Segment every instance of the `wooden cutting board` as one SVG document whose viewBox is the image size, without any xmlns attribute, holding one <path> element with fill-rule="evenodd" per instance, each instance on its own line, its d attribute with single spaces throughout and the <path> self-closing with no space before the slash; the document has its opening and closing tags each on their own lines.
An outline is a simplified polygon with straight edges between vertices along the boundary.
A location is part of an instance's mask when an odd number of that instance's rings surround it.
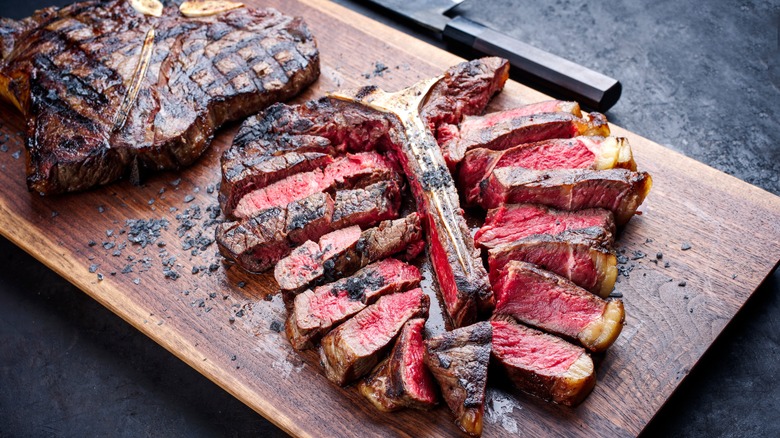
<svg viewBox="0 0 780 438">
<path fill-rule="evenodd" d="M 285 313 L 272 276 L 256 276 L 222 266 L 212 241 L 214 228 L 210 215 L 217 203 L 214 187 L 220 180 L 218 156 L 230 144 L 237 125 L 223 129 L 201 161 L 186 172 L 155 175 L 139 188 L 124 182 L 84 193 L 46 198 L 28 192 L 24 183 L 23 120 L 9 105 L 0 106 L 0 138 L 8 134 L 7 151 L 0 152 L 0 233 L 287 432 L 300 436 L 403 436 L 459 435 L 446 408 L 440 407 L 430 412 L 406 411 L 393 414 L 378 413 L 352 388 L 337 388 L 323 377 L 315 354 L 297 355 L 279 332 Z M 630 138 L 639 167 L 652 173 L 656 184 L 641 210 L 620 236 L 618 248 L 626 258 L 617 290 L 623 294 L 627 313 L 626 327 L 617 342 L 606 354 L 596 357 L 598 384 L 588 399 L 575 409 L 548 404 L 493 382 L 486 401 L 485 435 L 637 435 L 646 425 L 744 303 L 780 260 L 780 198 L 615 126 L 612 133 Z M 313 0 L 263 2 L 306 19 L 318 39 L 322 58 L 322 76 L 298 102 L 318 97 L 328 90 L 372 83 L 392 91 L 441 72 L 460 59 L 336 5 Z M 511 81 L 492 106 L 493 110 L 546 99 L 543 95 Z M 144 229 L 126 220 L 168 220 L 158 239 L 145 247 L 128 242 L 129 233 Z"/>
</svg>

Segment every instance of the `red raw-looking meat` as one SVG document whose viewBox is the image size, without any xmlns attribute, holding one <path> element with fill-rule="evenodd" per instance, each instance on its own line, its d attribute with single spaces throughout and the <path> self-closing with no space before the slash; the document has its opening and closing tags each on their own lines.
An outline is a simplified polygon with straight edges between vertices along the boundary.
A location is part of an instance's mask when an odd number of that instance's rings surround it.
<svg viewBox="0 0 780 438">
<path fill-rule="evenodd" d="M 283 206 L 289 203 L 332 188 L 347 188 L 358 187 L 382 180 L 398 179 L 397 173 L 391 162 L 381 155 L 374 152 L 351 154 L 338 158 L 324 168 L 302 173 L 295 174 L 262 188 L 248 193 L 240 199 L 233 211 L 225 214 L 238 218 L 248 218 L 265 209 L 278 206 Z"/>
<path fill-rule="evenodd" d="M 480 436 L 482 432 L 487 371 L 491 353 L 492 327 L 490 323 L 485 321 L 451 331 L 425 341 L 426 347 L 424 358 L 426 364 L 441 388 L 443 398 L 454 415 L 458 426 L 465 432 L 473 436 Z"/>
<path fill-rule="evenodd" d="M 326 333 L 363 309 L 381 296 L 418 286 L 421 279 L 419 269 L 395 259 L 390 258 L 373 263 L 358 271 L 354 275 L 300 294 L 295 297 L 286 324 L 286 333 L 293 347 L 299 350 L 313 348 L 313 343 Z"/>
<path fill-rule="evenodd" d="M 421 409 L 429 409 L 435 405 L 438 400 L 436 387 L 431 375 L 423 361 L 424 352 L 423 333 L 425 319 L 419 318 L 408 321 L 402 330 L 389 357 L 379 364 L 370 375 L 359 384 L 358 388 L 361 393 L 379 409 L 386 412 L 393 411 L 406 407 Z"/>
<path fill-rule="evenodd" d="M 606 301 L 577 286 L 569 280 L 525 262 L 512 261 L 507 264 L 492 284 L 496 299 L 496 307 L 494 315 L 506 315 L 511 316 L 523 323 L 539 328 L 548 332 L 576 340 L 590 351 L 600 352 L 605 350 L 614 343 L 622 329 L 625 316 L 622 301 L 618 300 Z"/>
<path fill-rule="evenodd" d="M 318 243 L 310 240 L 293 250 L 291 254 L 278 262 L 274 270 L 274 276 L 283 293 L 296 294 L 301 292 L 312 284 L 330 281 L 346 276 L 371 263 L 405 251 L 408 258 L 415 257 L 420 248 L 419 243 L 422 239 L 420 220 L 418 213 L 413 213 L 404 218 L 384 221 L 375 227 L 361 232 L 360 227 L 354 226 L 338 230 L 322 236 Z"/>
<path fill-rule="evenodd" d="M 585 350 L 556 337 L 521 325 L 508 319 L 496 319 L 491 321 L 493 329 L 492 346 L 492 355 L 496 362 L 501 365 L 514 385 L 524 391 L 550 401 L 569 406 L 576 406 L 590 393 L 596 382 L 593 362 Z"/>
<path fill-rule="evenodd" d="M 572 211 L 562 211 L 535 204 L 507 204 L 488 211 L 484 225 L 475 233 L 475 241 L 479 246 L 489 249 L 512 243 L 529 236 L 537 234 L 545 234 L 554 235 L 569 231 L 581 230 L 593 227 L 603 228 L 604 232 L 603 246 L 610 248 L 614 240 L 615 224 L 613 215 L 609 210 L 601 209 L 587 209 Z"/>
<path fill-rule="evenodd" d="M 405 292 L 395 293 L 382 297 L 374 304 L 366 308 L 325 336 L 321 341 L 320 356 L 327 378 L 337 384 L 344 385 L 369 373 L 380 360 L 383 353 L 409 319 L 417 317 L 428 318 L 429 298 L 418 288 Z"/>
<path fill-rule="evenodd" d="M 599 229 L 590 228 L 573 232 L 566 232 L 556 235 L 532 235 L 511 244 L 497 247 L 489 250 L 490 281 L 494 283 L 506 265 L 513 260 L 529 262 L 571 280 L 576 284 L 602 297 L 608 296 L 614 287 L 617 276 L 617 260 L 612 252 L 600 246 L 601 237 Z"/>
<path fill-rule="evenodd" d="M 530 203 L 541 204 L 563 210 L 577 210 L 587 208 L 604 208 L 613 211 L 618 226 L 625 225 L 632 217 L 649 192 L 652 185 L 652 178 L 645 172 L 635 172 L 625 169 L 614 169 L 598 171 L 578 169 L 536 171 L 517 167 L 494 169 L 489 178 L 481 183 L 481 195 L 478 203 L 485 209 L 495 208 L 505 203 Z"/>
<path fill-rule="evenodd" d="M 636 171 L 636 166 L 628 140 L 621 137 L 589 137 L 581 136 L 569 139 L 553 139 L 518 145 L 505 150 L 492 150 L 483 148 L 473 149 L 467 153 L 459 167 L 458 184 L 469 204 L 477 203 L 480 193 L 480 183 L 487 178 L 496 169 L 508 167 L 518 167 L 537 170 L 582 168 L 583 169 L 604 170 L 614 168 L 624 168 Z"/>
</svg>

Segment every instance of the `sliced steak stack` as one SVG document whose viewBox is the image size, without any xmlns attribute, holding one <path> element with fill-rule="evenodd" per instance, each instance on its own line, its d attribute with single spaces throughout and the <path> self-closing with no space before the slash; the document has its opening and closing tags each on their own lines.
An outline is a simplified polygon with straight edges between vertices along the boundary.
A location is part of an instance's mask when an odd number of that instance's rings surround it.
<svg viewBox="0 0 780 438">
<path fill-rule="evenodd" d="M 424 319 L 419 318 L 408 321 L 402 330 L 389 357 L 379 364 L 365 380 L 360 383 L 358 388 L 361 393 L 379 409 L 386 412 L 393 411 L 406 407 L 421 409 L 429 409 L 437 403 L 437 390 L 431 375 L 423 361 L 425 347 L 423 341 Z"/>
<path fill-rule="evenodd" d="M 492 327 L 489 322 L 480 322 L 469 326 L 460 328 L 425 341 L 426 347 L 424 358 L 425 362 L 440 386 L 443 398 L 455 416 L 457 425 L 469 435 L 478 436 L 482 433 L 485 393 L 488 365 L 491 353 Z"/>
<path fill-rule="evenodd" d="M 344 385 L 368 374 L 381 359 L 383 354 L 409 319 L 417 317 L 428 317 L 429 298 L 418 288 L 405 292 L 400 292 L 382 297 L 374 304 L 368 307 L 322 338 L 320 350 L 320 358 L 329 380 L 340 385 Z"/>
<path fill-rule="evenodd" d="M 201 18 L 187 18 L 175 7 L 165 7 L 161 17 L 146 16 L 136 11 L 127 0 L 81 2 L 62 8 L 46 8 L 21 21 L 4 20 L 0 21 L 0 95 L 17 107 L 28 120 L 27 184 L 31 190 L 48 194 L 82 190 L 116 180 L 138 170 L 176 169 L 192 164 L 208 146 L 215 130 L 225 122 L 246 117 L 276 101 L 290 99 L 315 80 L 319 73 L 319 56 L 314 39 L 302 19 L 288 17 L 272 9 L 241 8 Z"/>
<path fill-rule="evenodd" d="M 559 276 L 528 263 L 513 261 L 504 267 L 492 285 L 496 298 L 495 315 L 508 315 L 524 323 L 578 342 L 590 351 L 599 352 L 606 350 L 618 337 L 622 329 L 624 321 L 624 313 L 622 301 L 618 300 L 605 301 Z"/>
<path fill-rule="evenodd" d="M 588 209 L 573 211 L 562 211 L 535 204 L 508 204 L 488 211 L 484 225 L 475 233 L 475 243 L 484 248 L 491 249 L 499 246 L 511 244 L 523 238 L 538 234 L 546 234 L 555 235 L 568 231 L 582 230 L 595 227 L 603 230 L 605 239 L 601 244 L 609 249 L 614 241 L 615 228 L 614 217 L 610 211 L 602 209 Z"/>
<path fill-rule="evenodd" d="M 334 231 L 323 236 L 316 242 L 309 240 L 293 250 L 291 254 L 277 263 L 274 272 L 274 277 L 284 293 L 291 294 L 298 294 L 311 285 L 334 280 L 351 274 L 370 263 L 404 252 L 407 258 L 413 258 L 423 249 L 420 245 L 422 234 L 419 214 L 413 213 L 404 218 L 384 221 L 377 226 L 363 231 L 357 225 Z"/>
<path fill-rule="evenodd" d="M 492 355 L 495 361 L 503 367 L 512 383 L 520 389 L 547 400 L 569 406 L 573 406 L 579 403 L 588 395 L 595 385 L 595 372 L 593 362 L 584 349 L 573 345 L 557 337 L 519 325 L 509 319 L 492 320 Z"/>
<path fill-rule="evenodd" d="M 636 169 L 631 149 L 626 138 L 610 137 L 577 137 L 570 139 L 552 139 L 533 143 L 523 144 L 504 150 L 492 150 L 483 148 L 473 149 L 467 153 L 459 168 L 459 185 L 468 203 L 475 204 L 479 201 L 482 181 L 486 180 L 494 170 L 512 167 L 540 170 L 555 169 L 572 169 L 576 168 L 602 170 L 617 168 Z"/>
<path fill-rule="evenodd" d="M 299 294 L 291 302 L 286 327 L 286 333 L 293 347 L 299 350 L 310 348 L 327 332 L 362 310 L 383 295 L 410 289 L 419 285 L 421 278 L 419 270 L 415 267 L 391 258 L 370 264 L 353 275 Z"/>
</svg>

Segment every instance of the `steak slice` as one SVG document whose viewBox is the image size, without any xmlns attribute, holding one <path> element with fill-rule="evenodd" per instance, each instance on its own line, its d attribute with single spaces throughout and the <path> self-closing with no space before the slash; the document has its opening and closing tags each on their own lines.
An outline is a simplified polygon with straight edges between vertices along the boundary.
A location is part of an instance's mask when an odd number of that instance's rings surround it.
<svg viewBox="0 0 780 438">
<path fill-rule="evenodd" d="M 302 19 L 288 17 L 272 9 L 240 8 L 202 18 L 185 18 L 176 7 L 165 7 L 160 18 L 142 15 L 126 0 L 79 2 L 63 8 L 46 8 L 21 21 L 4 20 L 0 25 L 0 93 L 27 117 L 27 180 L 30 190 L 48 194 L 82 190 L 117 180 L 133 171 L 175 169 L 192 164 L 207 148 L 216 129 L 225 122 L 245 117 L 276 101 L 290 99 L 315 80 L 319 73 L 319 56 L 314 39 Z"/>
<path fill-rule="evenodd" d="M 417 288 L 406 292 L 400 292 L 382 297 L 374 304 L 366 308 L 321 339 L 320 356 L 327 378 L 336 384 L 344 385 L 369 373 L 380 360 L 381 356 L 409 319 L 419 317 L 427 318 L 429 306 L 429 299 L 421 289 Z"/>
<path fill-rule="evenodd" d="M 519 167 L 538 170 L 559 169 L 573 169 L 578 168 L 600 170 L 615 168 L 637 169 L 628 140 L 621 137 L 589 137 L 581 136 L 568 139 L 551 139 L 533 143 L 523 144 L 504 150 L 497 151 L 481 148 L 470 150 L 466 155 L 459 168 L 458 179 L 459 188 L 465 192 L 464 197 L 469 204 L 475 204 L 480 194 L 480 183 L 490 175 L 493 170 L 508 167 Z"/>
<path fill-rule="evenodd" d="M 469 435 L 480 436 L 482 432 L 485 392 L 488 365 L 491 353 L 492 327 L 490 322 L 478 322 L 478 323 L 451 331 L 425 341 L 426 347 L 424 358 L 426 364 L 441 388 L 443 398 L 455 416 L 457 425 Z"/>
<path fill-rule="evenodd" d="M 606 301 L 577 286 L 569 280 L 525 262 L 512 261 L 507 264 L 492 284 L 496 299 L 496 307 L 494 315 L 509 315 L 521 322 L 570 339 L 575 339 L 588 350 L 595 352 L 603 351 L 613 344 L 621 332 L 625 317 L 622 300 Z"/>
<path fill-rule="evenodd" d="M 564 210 L 577 210 L 587 208 L 604 208 L 613 211 L 618 226 L 625 225 L 632 217 L 649 192 L 653 180 L 647 172 L 635 172 L 625 169 L 616 169 L 597 171 L 580 169 L 536 171 L 515 167 L 495 169 L 481 185 L 481 193 L 479 204 L 486 209 L 494 208 L 506 203 L 536 203 Z"/>
<path fill-rule="evenodd" d="M 349 154 L 335 160 L 323 169 L 317 169 L 307 172 L 295 174 L 260 189 L 255 190 L 242 197 L 233 211 L 225 212 L 226 216 L 237 218 L 248 218 L 260 211 L 277 206 L 282 206 L 320 192 L 327 191 L 333 188 L 345 188 L 358 187 L 382 180 L 400 179 L 393 165 L 381 155 L 375 152 L 365 152 L 356 154 Z"/>
<path fill-rule="evenodd" d="M 590 392 L 596 383 L 593 362 L 585 350 L 556 337 L 521 325 L 509 319 L 497 319 L 490 322 L 493 328 L 492 353 L 493 359 L 503 367 L 512 383 L 520 389 L 543 399 L 568 406 L 578 405 Z"/>
<path fill-rule="evenodd" d="M 297 163 L 299 153 L 314 153 L 333 154 L 337 152 L 374 150 L 390 128 L 390 123 L 385 116 L 363 106 L 326 97 L 299 105 L 290 106 L 282 104 L 273 105 L 258 115 L 250 117 L 242 124 L 229 149 L 221 156 L 222 180 L 220 187 L 220 201 L 223 211 L 232 211 L 243 195 L 298 171 L 307 171 L 319 166 L 309 162 L 301 163 L 311 167 L 288 171 L 287 162 Z"/>
<path fill-rule="evenodd" d="M 377 409 L 387 412 L 398 410 L 407 407 L 419 409 L 429 409 L 435 405 L 438 400 L 436 387 L 430 374 L 423 361 L 424 350 L 423 335 L 425 319 L 417 318 L 408 321 L 404 326 L 389 357 L 380 363 L 367 378 L 359 383 L 358 389 Z"/>
<path fill-rule="evenodd" d="M 564 111 L 530 114 L 525 114 L 517 109 L 512 109 L 480 116 L 466 117 L 460 125 L 457 138 L 453 138 L 445 147 L 449 165 L 452 169 L 463 159 L 466 152 L 476 148 L 484 148 L 496 150 L 503 150 L 522 144 L 557 138 L 570 138 L 578 136 L 608 136 L 610 132 L 606 117 L 602 114 L 594 112 L 589 114 L 579 115 Z"/>
<path fill-rule="evenodd" d="M 312 348 L 314 343 L 323 335 L 363 309 L 381 296 L 419 286 L 421 278 L 419 269 L 395 259 L 389 258 L 366 266 L 350 277 L 306 291 L 294 297 L 294 301 L 286 323 L 286 333 L 293 347 L 298 350 Z"/>
<path fill-rule="evenodd" d="M 340 228 L 354 225 L 362 227 L 371 226 L 381 221 L 398 217 L 401 198 L 400 191 L 395 181 L 382 181 L 361 189 L 336 191 L 335 201 L 328 193 L 317 193 L 301 200 L 292 202 L 285 207 L 274 207 L 266 209 L 248 219 L 235 222 L 224 222 L 218 225 L 215 232 L 215 239 L 222 255 L 236 263 L 249 272 L 264 272 L 290 253 L 293 247 L 308 240 L 317 240 L 325 234 Z"/>
<path fill-rule="evenodd" d="M 583 230 L 569 231 L 556 235 L 532 235 L 508 245 L 500 246 L 489 250 L 489 263 L 491 283 L 496 282 L 505 266 L 512 260 L 528 262 L 567 278 L 576 284 L 602 297 L 608 296 L 614 287 L 617 276 L 617 261 L 614 254 L 600 245 L 602 229 L 589 228 Z"/>
<path fill-rule="evenodd" d="M 546 234 L 555 235 L 567 231 L 574 231 L 594 227 L 603 229 L 604 240 L 599 243 L 606 248 L 611 248 L 614 241 L 615 227 L 613 214 L 608 210 L 595 208 L 573 211 L 562 211 L 535 204 L 508 204 L 488 211 L 484 225 L 475 233 L 475 242 L 481 247 L 490 249 L 509 244 L 535 234 Z"/>
<path fill-rule="evenodd" d="M 299 293 L 312 284 L 330 281 L 350 274 L 372 262 L 406 251 L 407 258 L 413 258 L 419 253 L 422 236 L 419 216 L 415 212 L 404 218 L 384 221 L 377 226 L 362 232 L 357 225 L 335 231 L 322 236 L 317 244 L 310 240 L 293 250 L 291 254 L 277 263 L 274 272 L 275 278 L 283 292 L 295 294 Z"/>
</svg>

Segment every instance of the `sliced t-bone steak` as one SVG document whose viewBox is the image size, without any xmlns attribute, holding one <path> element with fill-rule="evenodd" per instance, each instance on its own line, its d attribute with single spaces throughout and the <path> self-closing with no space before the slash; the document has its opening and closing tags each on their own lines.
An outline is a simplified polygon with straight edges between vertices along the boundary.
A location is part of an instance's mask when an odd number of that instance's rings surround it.
<svg viewBox="0 0 780 438">
<path fill-rule="evenodd" d="M 601 227 L 604 231 L 603 247 L 611 248 L 614 241 L 615 225 L 613 214 L 609 210 L 601 209 L 587 209 L 572 211 L 562 211 L 535 204 L 507 204 L 488 211 L 484 225 L 475 233 L 475 241 L 479 246 L 489 249 L 512 243 L 523 238 L 536 234 L 547 234 L 554 235 L 570 230 L 580 230 L 592 227 Z"/>
<path fill-rule="evenodd" d="M 386 117 L 361 105 L 327 98 L 291 106 L 281 104 L 273 105 L 263 112 L 246 120 L 235 137 L 232 146 L 221 156 L 222 180 L 220 187 L 220 203 L 225 211 L 232 211 L 243 195 L 297 172 L 312 170 L 328 163 L 319 163 L 312 159 L 302 160 L 300 154 L 333 154 L 337 152 L 374 150 L 391 126 Z"/>
<path fill-rule="evenodd" d="M 480 116 L 466 117 L 460 125 L 457 136 L 451 139 L 444 147 L 448 163 L 452 169 L 461 161 L 467 151 L 477 148 L 486 148 L 496 150 L 504 150 L 520 144 L 536 142 L 556 138 L 569 138 L 579 136 L 608 136 L 610 132 L 606 117 L 599 113 L 593 113 L 581 115 L 566 111 L 526 114 L 518 109 L 513 109 Z"/>
<path fill-rule="evenodd" d="M 323 169 L 317 169 L 307 172 L 295 174 L 264 187 L 248 193 L 240 199 L 233 211 L 225 211 L 226 217 L 245 218 L 251 217 L 258 212 L 272 207 L 283 206 L 317 193 L 330 190 L 334 188 L 345 188 L 358 187 L 382 180 L 389 180 L 398 179 L 398 175 L 392 163 L 376 152 L 365 152 L 356 154 L 350 154 L 336 159 Z"/>
<path fill-rule="evenodd" d="M 294 301 L 286 323 L 286 333 L 290 342 L 294 348 L 299 350 L 311 348 L 316 341 L 331 329 L 362 310 L 382 295 L 410 289 L 419 285 L 422 276 L 417 268 L 392 258 L 388 258 L 371 264 L 361 269 L 352 276 L 304 292 L 294 297 Z"/>
<path fill-rule="evenodd" d="M 291 252 L 294 246 L 309 240 L 316 240 L 325 234 L 343 227 L 352 226 L 369 227 L 381 221 L 396 218 L 400 205 L 400 191 L 396 181 L 381 181 L 361 189 L 341 190 L 335 193 L 335 202 L 331 195 L 324 193 L 317 193 L 301 200 L 291 202 L 285 207 L 274 207 L 266 209 L 248 219 L 235 222 L 223 222 L 215 230 L 215 239 L 223 256 L 234 261 L 245 270 L 252 272 L 261 272 L 268 269 Z"/>
<path fill-rule="evenodd" d="M 384 221 L 377 226 L 361 232 L 360 227 L 354 226 L 338 230 L 322 236 L 317 243 L 310 240 L 293 250 L 291 254 L 277 263 L 274 272 L 275 278 L 283 292 L 296 294 L 313 284 L 319 284 L 349 275 L 372 262 L 406 251 L 407 258 L 414 258 L 422 248 L 419 243 L 423 237 L 418 213 L 413 213 L 404 218 Z"/>
<path fill-rule="evenodd" d="M 487 370 L 491 354 L 492 328 L 490 322 L 481 322 L 451 331 L 425 341 L 426 347 L 424 358 L 426 364 L 439 384 L 444 399 L 456 418 L 456 424 L 469 435 L 480 436 L 482 431 Z"/>
<path fill-rule="evenodd" d="M 625 317 L 622 300 L 606 301 L 581 288 L 564 278 L 525 262 L 512 261 L 507 264 L 492 284 L 496 299 L 496 307 L 494 315 L 506 315 L 511 316 L 523 323 L 539 328 L 548 332 L 576 340 L 590 351 L 600 352 L 605 350 L 614 343 L 622 329 Z"/>
<path fill-rule="evenodd" d="M 636 164 L 633 159 L 633 155 L 627 139 L 620 137 L 589 137 L 581 136 L 569 139 L 554 139 L 520 145 L 504 150 L 496 151 L 483 148 L 473 149 L 467 153 L 459 168 L 458 177 L 459 188 L 464 192 L 466 201 L 470 204 L 476 203 L 480 194 L 480 183 L 490 175 L 493 170 L 508 167 L 519 167 L 538 170 L 557 169 L 573 169 L 578 168 L 600 170 L 616 168 L 624 168 L 636 171 Z"/>
<path fill-rule="evenodd" d="M 609 250 L 600 246 L 602 239 L 601 234 L 603 230 L 598 228 L 589 228 L 576 231 L 569 231 L 556 235 L 532 235 L 508 245 L 500 246 L 489 250 L 489 263 L 491 283 L 495 282 L 506 265 L 513 260 L 529 262 L 569 279 L 578 285 L 602 297 L 608 296 L 614 287 L 617 276 L 617 261 L 615 255 Z"/>
<path fill-rule="evenodd" d="M 625 225 L 632 217 L 649 192 L 653 181 L 647 172 L 636 172 L 625 169 L 615 169 L 598 171 L 581 169 L 537 171 L 515 167 L 495 169 L 481 185 L 481 193 L 479 204 L 486 209 L 494 208 L 506 203 L 537 203 L 564 210 L 575 210 L 587 208 L 604 208 L 613 211 L 618 226 Z"/>
<path fill-rule="evenodd" d="M 423 361 L 424 352 L 423 333 L 425 319 L 417 318 L 407 322 L 404 326 L 389 357 L 379 364 L 368 377 L 361 382 L 358 387 L 359 391 L 380 410 L 388 412 L 393 411 L 407 407 L 421 409 L 429 409 L 435 405 L 438 400 L 436 387 L 431 375 Z"/>
<path fill-rule="evenodd" d="M 409 291 L 396 293 L 382 297 L 374 304 L 368 307 L 326 335 L 321 341 L 320 357 L 328 379 L 340 385 L 344 385 L 368 374 L 380 360 L 382 354 L 389 346 L 409 319 L 419 317 L 427 318 L 429 306 L 429 299 L 421 289 L 417 288 Z"/>
<path fill-rule="evenodd" d="M 505 319 L 492 320 L 493 334 L 492 356 L 504 369 L 512 383 L 520 389 L 541 398 L 568 406 L 577 405 L 588 395 L 595 385 L 596 381 L 593 361 L 583 348 L 573 345 L 559 338 L 521 325 L 504 316 Z"/>
<path fill-rule="evenodd" d="M 23 113 L 28 121 L 28 143 L 27 178 L 29 189 L 48 194 L 74 191 L 108 183 L 137 170 L 177 169 L 192 164 L 208 146 L 215 130 L 225 122 L 245 117 L 276 101 L 289 99 L 315 80 L 319 73 L 319 56 L 314 39 L 302 19 L 288 17 L 272 9 L 240 8 L 206 17 L 186 18 L 175 5 L 164 8 L 161 17 L 146 16 L 136 11 L 127 0 L 81 2 L 62 8 L 46 8 L 21 21 L 0 21 L 0 94 Z"/>
</svg>

